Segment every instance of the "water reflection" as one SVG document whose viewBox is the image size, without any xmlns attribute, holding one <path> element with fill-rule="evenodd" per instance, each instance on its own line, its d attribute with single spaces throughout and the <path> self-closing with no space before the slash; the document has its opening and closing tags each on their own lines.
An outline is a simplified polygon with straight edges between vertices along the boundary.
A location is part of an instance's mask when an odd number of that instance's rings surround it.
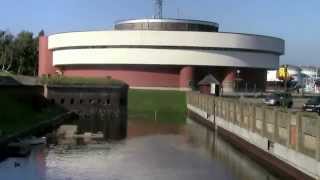
<svg viewBox="0 0 320 180">
<path fill-rule="evenodd" d="M 3 180 L 34 180 L 32 179 L 40 180 L 45 179 L 46 165 L 46 149 L 44 146 L 35 147 L 31 154 L 28 158 L 11 158 L 5 161 L 0 163 L 0 179 Z"/>
<path fill-rule="evenodd" d="M 106 142 L 100 139 L 65 139 L 59 138 L 55 144 L 48 147 L 42 146 L 35 148 L 30 157 L 26 159 L 10 159 L 4 162 L 0 163 L 0 179 L 35 180 L 90 180 L 88 179 L 103 180 L 107 179 L 116 180 L 183 179 L 220 179 L 224 180 L 235 179 L 275 179 L 272 175 L 231 147 L 212 132 L 188 119 L 187 125 L 167 124 L 162 124 L 155 122 L 149 122 L 133 121 L 129 122 L 128 133 L 128 139 L 118 142 Z M 19 163 L 19 167 L 15 167 L 15 163 Z"/>
<path fill-rule="evenodd" d="M 187 120 L 188 125 L 187 128 L 190 144 L 200 147 L 204 147 L 203 149 L 205 154 L 209 152 L 214 160 L 222 162 L 220 164 L 226 168 L 230 170 L 237 179 L 250 180 L 275 180 L 279 179 L 275 177 L 266 170 L 233 147 L 229 144 L 223 140 L 217 135 L 209 129 L 202 126 L 190 119 Z"/>
</svg>

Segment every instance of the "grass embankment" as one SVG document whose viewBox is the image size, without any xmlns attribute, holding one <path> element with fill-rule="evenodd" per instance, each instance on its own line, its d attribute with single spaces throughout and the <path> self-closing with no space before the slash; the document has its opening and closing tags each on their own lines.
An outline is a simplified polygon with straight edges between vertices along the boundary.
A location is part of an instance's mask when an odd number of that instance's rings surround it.
<svg viewBox="0 0 320 180">
<path fill-rule="evenodd" d="M 128 112 L 129 120 L 150 120 L 155 121 L 155 114 L 157 114 L 157 121 L 161 122 L 172 123 L 184 123 L 186 119 L 186 99 L 185 92 L 173 91 L 168 91 L 146 90 L 129 90 L 128 99 Z"/>
<path fill-rule="evenodd" d="M 4 71 L 0 71 L 0 76 L 10 76 L 13 75 L 9 72 Z"/>
<path fill-rule="evenodd" d="M 124 82 L 110 78 L 111 77 L 99 78 L 94 78 L 78 77 L 74 77 L 56 76 L 45 76 L 40 79 L 40 80 L 42 84 L 55 85 L 121 85 L 125 84 Z"/>
<path fill-rule="evenodd" d="M 17 97 L 13 97 L 2 91 L 0 95 L 0 111 L 1 109 L 0 118 L 0 126 L 1 136 L 19 132 L 23 130 L 27 129 L 40 122 L 54 117 L 63 112 L 61 108 L 49 106 L 41 110 L 35 109 L 31 102 L 27 101 L 20 101 Z"/>
</svg>

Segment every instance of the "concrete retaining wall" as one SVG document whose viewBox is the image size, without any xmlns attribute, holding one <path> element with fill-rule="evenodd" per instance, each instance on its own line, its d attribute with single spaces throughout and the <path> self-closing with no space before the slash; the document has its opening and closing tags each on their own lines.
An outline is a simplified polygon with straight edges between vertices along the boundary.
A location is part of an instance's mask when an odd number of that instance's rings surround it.
<svg viewBox="0 0 320 180">
<path fill-rule="evenodd" d="M 315 179 L 320 179 L 320 119 L 316 114 L 297 113 L 287 112 L 281 109 L 267 107 L 226 98 L 219 98 L 197 93 L 191 92 L 187 94 L 187 104 L 188 110 L 193 112 L 210 122 L 215 124 L 216 128 L 229 132 L 248 143 L 269 155 L 304 173 L 306 175 Z"/>
</svg>

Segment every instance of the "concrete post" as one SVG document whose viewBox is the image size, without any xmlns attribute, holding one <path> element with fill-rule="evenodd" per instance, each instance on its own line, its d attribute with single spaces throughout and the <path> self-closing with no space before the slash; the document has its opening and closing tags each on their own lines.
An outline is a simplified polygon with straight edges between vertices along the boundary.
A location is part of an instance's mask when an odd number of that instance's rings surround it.
<svg viewBox="0 0 320 180">
<path fill-rule="evenodd" d="M 228 105 L 229 114 L 228 112 L 229 116 L 229 120 L 232 124 L 233 122 L 233 117 L 232 116 L 233 112 L 233 108 L 232 110 L 233 106 L 233 104 L 230 100 L 227 105 Z"/>
<path fill-rule="evenodd" d="M 215 129 L 217 129 L 216 122 L 216 98 L 213 98 L 213 117 L 214 115 L 213 119 L 214 117 L 213 121 Z"/>
<path fill-rule="evenodd" d="M 216 99 L 215 103 L 216 105 L 216 110 L 217 108 L 216 115 L 219 117 L 221 117 L 221 103 L 220 99 Z"/>
<path fill-rule="evenodd" d="M 244 106 L 245 108 L 243 112 L 243 120 L 241 126 L 242 128 L 247 129 L 248 129 L 250 121 L 249 119 L 250 117 L 249 118 L 250 114 L 250 104 L 248 103 L 247 102 Z"/>
<path fill-rule="evenodd" d="M 316 158 L 319 162 L 320 160 L 320 123 L 318 120 L 317 122 L 317 132 L 316 147 Z"/>
<path fill-rule="evenodd" d="M 246 118 L 248 118 L 248 104 L 246 103 L 244 104 L 243 105 L 243 109 L 244 107 L 243 112 L 243 117 L 241 123 L 241 127 L 244 128 L 246 127 Z"/>
<path fill-rule="evenodd" d="M 211 102 L 211 114 L 214 115 L 215 115 L 215 99 L 212 95 L 211 99 L 210 104 Z"/>
<path fill-rule="evenodd" d="M 286 144 L 288 148 L 291 148 L 291 143 L 290 145 L 292 133 L 291 130 L 291 122 L 292 116 L 290 115 L 286 116 L 288 117 L 287 120 L 287 125 L 286 123 L 287 127 L 286 125 L 287 131 L 288 132 Z"/>
<path fill-rule="evenodd" d="M 241 126 L 244 121 L 244 111 L 245 105 L 244 104 L 240 104 L 240 120 L 239 124 L 240 128 Z"/>
<path fill-rule="evenodd" d="M 224 105 L 225 107 L 225 120 L 228 121 L 229 121 L 229 107 L 227 102 L 226 101 Z"/>
<path fill-rule="evenodd" d="M 266 137 L 267 132 L 265 131 L 267 131 L 266 127 L 267 129 L 266 124 L 267 126 L 266 119 L 266 109 L 263 109 L 262 114 L 263 114 L 262 117 L 262 121 L 261 119 L 262 123 L 262 136 Z"/>
<path fill-rule="evenodd" d="M 211 115 L 212 114 L 212 110 L 210 109 L 212 109 L 211 102 L 211 96 L 208 96 L 207 102 L 207 106 L 208 114 Z"/>
<path fill-rule="evenodd" d="M 201 109 L 204 110 L 205 110 L 205 100 L 204 96 L 201 96 Z"/>
<path fill-rule="evenodd" d="M 303 151 L 302 144 L 302 135 L 303 137 L 301 121 L 302 117 L 301 119 L 301 114 L 299 114 L 297 120 L 297 140 L 296 147 L 296 151 L 301 152 Z"/>
<path fill-rule="evenodd" d="M 256 108 L 257 107 L 253 106 L 252 118 L 251 122 L 251 126 L 250 130 L 253 132 L 256 132 Z"/>
<path fill-rule="evenodd" d="M 237 108 L 237 102 L 233 102 L 233 123 L 236 124 L 237 115 L 237 111 L 235 110 L 237 110 L 236 106 Z"/>
<path fill-rule="evenodd" d="M 228 102 L 226 102 L 225 105 L 225 110 L 226 114 L 225 112 L 226 120 L 229 121 L 230 121 L 229 114 L 230 116 L 230 108 L 228 104 Z"/>
<path fill-rule="evenodd" d="M 278 112 L 277 110 L 273 110 L 274 112 L 274 122 L 273 120 L 274 125 L 273 136 L 273 140 L 274 142 L 278 142 L 279 132 L 279 128 L 278 123 L 279 119 L 278 121 L 279 115 L 278 117 Z"/>
<path fill-rule="evenodd" d="M 227 118 L 225 117 L 226 115 L 225 110 L 226 106 L 225 108 L 225 103 L 222 99 L 221 102 L 222 107 L 221 105 L 222 110 L 221 108 L 222 112 L 222 116 L 220 117 Z"/>
</svg>

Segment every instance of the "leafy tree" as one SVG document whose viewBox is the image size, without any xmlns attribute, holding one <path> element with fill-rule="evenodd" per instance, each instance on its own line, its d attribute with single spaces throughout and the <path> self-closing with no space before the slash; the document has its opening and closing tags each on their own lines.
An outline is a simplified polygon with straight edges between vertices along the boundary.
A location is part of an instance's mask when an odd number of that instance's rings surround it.
<svg viewBox="0 0 320 180">
<path fill-rule="evenodd" d="M 0 31 L 0 65 L 1 71 L 9 71 L 11 68 L 13 63 L 14 55 L 14 48 L 13 46 L 14 36 L 8 32 L 4 31 Z"/>
<path fill-rule="evenodd" d="M 36 75 L 37 70 L 38 56 L 38 37 L 44 35 L 44 31 L 39 32 L 38 36 L 34 37 L 33 32 L 24 31 L 20 32 L 16 37 L 9 32 L 0 30 L 0 71 L 9 71 L 16 74 L 32 75 Z"/>
</svg>

